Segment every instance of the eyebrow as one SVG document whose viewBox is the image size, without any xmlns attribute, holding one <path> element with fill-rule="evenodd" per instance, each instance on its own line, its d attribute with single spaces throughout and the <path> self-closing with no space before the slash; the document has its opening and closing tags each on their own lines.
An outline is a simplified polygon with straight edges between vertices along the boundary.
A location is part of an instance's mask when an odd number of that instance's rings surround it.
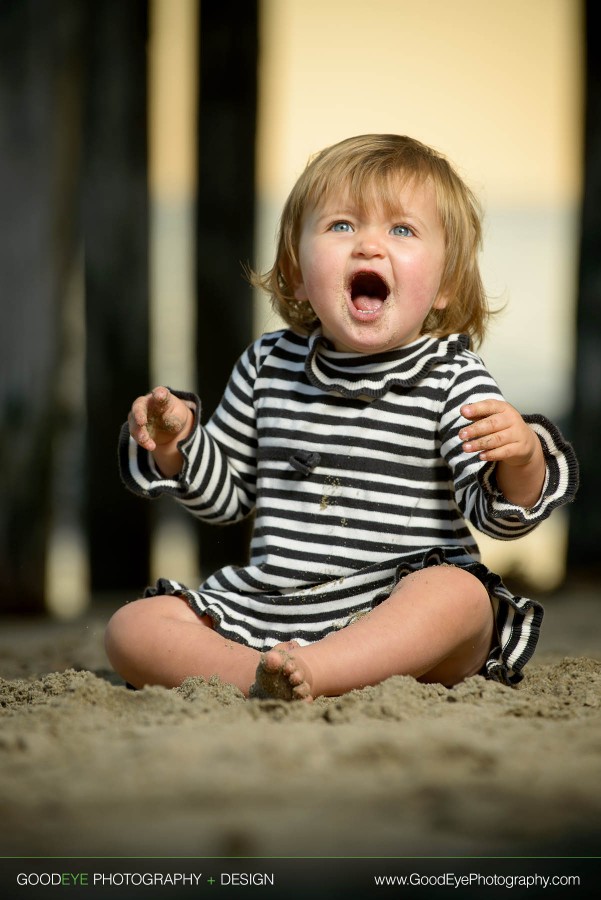
<svg viewBox="0 0 601 900">
<path fill-rule="evenodd" d="M 331 205 L 322 207 L 316 206 L 313 212 L 318 221 L 324 218 L 330 218 L 333 216 L 357 215 L 358 207 L 354 207 L 346 205 L 336 206 Z"/>
</svg>

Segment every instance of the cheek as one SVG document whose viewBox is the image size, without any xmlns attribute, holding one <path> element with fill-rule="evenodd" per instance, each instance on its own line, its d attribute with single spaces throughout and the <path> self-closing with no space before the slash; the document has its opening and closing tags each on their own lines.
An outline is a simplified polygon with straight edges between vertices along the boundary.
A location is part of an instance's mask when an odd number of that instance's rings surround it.
<svg viewBox="0 0 601 900">
<path fill-rule="evenodd" d="M 438 305 L 439 295 L 443 271 L 442 263 L 437 259 L 433 259 L 427 257 L 418 261 L 412 268 L 411 276 L 416 298 L 418 297 L 420 302 L 429 307 L 433 304 Z"/>
</svg>

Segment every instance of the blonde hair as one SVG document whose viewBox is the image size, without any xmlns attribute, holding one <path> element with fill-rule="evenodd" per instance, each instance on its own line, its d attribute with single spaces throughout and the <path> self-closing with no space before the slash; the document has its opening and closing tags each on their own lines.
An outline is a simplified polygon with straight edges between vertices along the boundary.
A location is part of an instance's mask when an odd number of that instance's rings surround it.
<svg viewBox="0 0 601 900">
<path fill-rule="evenodd" d="M 477 344 L 483 339 L 490 311 L 478 267 L 478 256 L 482 237 L 481 210 L 477 198 L 441 153 L 407 136 L 373 134 L 351 137 L 323 150 L 312 158 L 294 186 L 284 206 L 279 226 L 276 259 L 272 268 L 263 275 L 251 274 L 251 283 L 266 290 L 274 308 L 292 328 L 307 334 L 320 323 L 309 303 L 295 299 L 294 289 L 299 280 L 298 249 L 304 213 L 325 201 L 333 192 L 347 191 L 351 200 L 364 208 L 372 203 L 377 202 L 392 210 L 397 206 L 398 187 L 408 182 L 421 183 L 428 181 L 434 186 L 438 211 L 445 236 L 445 259 L 440 289 L 449 299 L 444 309 L 432 309 L 422 327 L 422 332 L 441 337 L 457 332 L 467 332 Z"/>
</svg>

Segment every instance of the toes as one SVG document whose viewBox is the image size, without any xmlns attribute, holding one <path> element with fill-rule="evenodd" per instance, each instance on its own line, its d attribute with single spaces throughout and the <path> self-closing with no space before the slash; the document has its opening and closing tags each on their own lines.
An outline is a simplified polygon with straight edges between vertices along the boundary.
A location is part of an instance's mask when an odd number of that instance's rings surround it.
<svg viewBox="0 0 601 900">
<path fill-rule="evenodd" d="M 297 686 L 294 687 L 292 692 L 294 696 L 294 699 L 306 702 L 312 702 L 314 698 L 313 697 L 309 686 L 305 680 Z"/>
<path fill-rule="evenodd" d="M 279 672 L 288 680 L 290 684 L 296 687 L 302 684 L 305 680 L 304 673 L 300 670 L 298 661 L 294 657 L 288 656 L 285 652 L 279 651 L 280 657 L 276 667 L 269 666 L 269 670 L 273 672 Z"/>
<path fill-rule="evenodd" d="M 290 661 L 285 664 L 283 670 L 284 674 L 288 677 L 289 683 L 296 687 L 302 685 L 305 681 L 304 675 L 295 665 L 294 661 Z"/>
<path fill-rule="evenodd" d="M 265 699 L 305 700 L 310 702 L 313 698 L 310 687 L 305 678 L 305 674 L 300 666 L 299 661 L 282 649 L 274 648 L 262 655 L 257 671 L 255 684 L 250 688 L 250 696 Z"/>
<path fill-rule="evenodd" d="M 274 649 L 267 652 L 262 656 L 262 661 L 265 669 L 271 673 L 275 673 L 284 672 L 286 666 L 291 661 L 284 650 Z"/>
</svg>

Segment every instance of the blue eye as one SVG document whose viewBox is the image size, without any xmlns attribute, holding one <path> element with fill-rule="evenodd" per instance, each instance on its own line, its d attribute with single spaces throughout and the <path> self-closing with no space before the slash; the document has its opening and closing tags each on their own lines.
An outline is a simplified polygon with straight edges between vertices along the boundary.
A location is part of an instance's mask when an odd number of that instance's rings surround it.
<svg viewBox="0 0 601 900">
<path fill-rule="evenodd" d="M 400 225 L 396 225 L 391 229 L 391 233 L 396 236 L 404 237 L 413 236 L 413 231 L 408 226 Z"/>
<path fill-rule="evenodd" d="M 334 232 L 341 233 L 350 233 L 353 229 L 350 223 L 345 221 L 339 221 L 334 223 L 330 226 L 330 230 Z"/>
</svg>

